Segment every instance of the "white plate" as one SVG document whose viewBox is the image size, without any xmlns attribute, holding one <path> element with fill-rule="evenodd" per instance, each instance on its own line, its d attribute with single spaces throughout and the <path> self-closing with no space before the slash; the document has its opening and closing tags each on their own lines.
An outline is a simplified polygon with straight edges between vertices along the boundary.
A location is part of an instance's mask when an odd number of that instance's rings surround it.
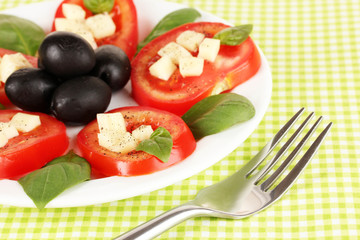
<svg viewBox="0 0 360 240">
<path fill-rule="evenodd" d="M 271 72 L 268 63 L 260 50 L 262 64 L 257 74 L 248 81 L 234 89 L 233 92 L 246 96 L 255 106 L 256 114 L 251 120 L 233 127 L 221 133 L 203 138 L 198 142 L 195 152 L 185 160 L 164 170 L 148 175 L 132 177 L 109 177 L 85 182 L 65 191 L 48 204 L 47 208 L 84 206 L 103 203 L 127 198 L 139 195 L 163 188 L 194 175 L 211 166 L 226 156 L 245 141 L 256 128 L 263 117 L 270 102 L 272 86 Z M 185 6 L 160 0 L 135 0 L 138 16 L 140 39 L 144 38 L 161 18 L 170 12 Z M 33 20 L 48 32 L 50 30 L 53 16 L 61 0 L 31 4 L 2 12 Z M 32 201 L 24 192 L 22 188 L 16 181 L 8 180 L 0 180 L 0 204 L 24 207 L 35 207 Z M 128 84 L 124 89 L 113 95 L 109 109 L 136 104 L 130 97 L 130 85 Z M 202 11 L 202 21 L 209 21 L 226 22 L 221 19 Z M 75 127 L 68 129 L 69 136 L 73 138 L 80 129 Z"/>
</svg>

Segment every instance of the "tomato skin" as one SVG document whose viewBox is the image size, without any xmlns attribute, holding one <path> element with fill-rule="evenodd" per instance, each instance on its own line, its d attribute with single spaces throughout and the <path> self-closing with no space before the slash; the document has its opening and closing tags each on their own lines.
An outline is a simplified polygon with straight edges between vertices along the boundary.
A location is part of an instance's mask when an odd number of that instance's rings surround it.
<svg viewBox="0 0 360 240">
<path fill-rule="evenodd" d="M 147 153 L 140 151 L 133 151 L 126 154 L 121 154 L 110 151 L 100 146 L 98 143 L 97 135 L 99 131 L 96 119 L 83 128 L 79 133 L 77 137 L 77 145 L 83 157 L 88 160 L 94 170 L 106 176 L 112 176 L 116 175 L 125 176 L 131 176 L 147 174 L 166 168 L 184 159 L 188 156 L 195 150 L 196 144 L 195 140 L 190 130 L 180 117 L 168 112 L 147 107 L 122 107 L 109 112 L 121 112 L 126 120 L 127 127 L 127 131 L 131 131 L 143 124 L 150 124 L 154 130 L 160 126 L 166 128 L 171 134 L 173 141 L 173 146 L 169 160 L 166 164 L 156 157 Z"/>
<path fill-rule="evenodd" d="M 109 14 L 111 15 L 116 26 L 116 32 L 111 36 L 101 39 L 96 39 L 98 46 L 109 44 L 115 45 L 121 48 L 127 55 L 131 59 L 135 54 L 138 41 L 138 31 L 137 14 L 135 6 L 132 0 L 115 0 L 113 8 Z M 86 14 L 86 18 L 93 15 L 84 5 L 83 0 L 64 0 L 59 6 L 55 14 L 55 18 L 64 18 L 62 11 L 62 6 L 64 3 L 75 4 L 81 6 L 85 10 Z M 52 31 L 55 31 L 55 19 L 54 19 Z"/>
<path fill-rule="evenodd" d="M 204 33 L 206 37 L 212 38 L 216 33 L 230 26 L 221 23 L 205 22 L 197 22 L 183 25 L 174 29 L 155 39 L 145 46 L 133 60 L 131 65 L 133 66 L 131 75 L 132 95 L 139 105 L 150 106 L 172 112 L 178 115 L 182 115 L 195 103 L 212 94 L 214 89 L 217 84 L 226 82 L 226 84 L 230 90 L 253 76 L 258 70 L 261 64 L 260 55 L 254 43 L 250 37 L 241 44 L 237 46 L 229 46 L 221 45 L 217 60 L 213 63 L 205 61 L 203 73 L 198 77 L 189 77 L 183 78 L 177 69 L 167 82 L 150 75 L 149 68 L 159 57 L 156 53 L 168 43 L 175 40 L 179 34 L 187 30 L 192 30 L 198 32 Z M 197 56 L 197 52 L 192 52 L 193 56 Z"/>
<path fill-rule="evenodd" d="M 20 133 L 19 136 L 10 139 L 6 145 L 0 149 L 0 179 L 6 178 L 15 179 L 27 173 L 40 168 L 53 159 L 62 155 L 67 149 L 69 145 L 69 141 L 66 132 L 66 128 L 63 123 L 50 116 L 43 113 L 26 112 L 24 113 L 35 114 L 40 116 L 41 125 L 35 129 L 27 133 Z M 0 110 L 0 122 L 8 122 L 16 113 L 25 111 L 15 110 Z"/>
<path fill-rule="evenodd" d="M 6 106 L 12 105 L 10 101 L 6 95 L 4 86 L 6 85 L 4 83 L 0 81 L 0 103 Z M 35 57 L 23 54 L 26 59 L 35 67 L 37 67 L 37 58 Z M 0 57 L 4 56 L 6 54 L 14 54 L 18 52 L 16 52 L 11 50 L 0 48 Z"/>
</svg>

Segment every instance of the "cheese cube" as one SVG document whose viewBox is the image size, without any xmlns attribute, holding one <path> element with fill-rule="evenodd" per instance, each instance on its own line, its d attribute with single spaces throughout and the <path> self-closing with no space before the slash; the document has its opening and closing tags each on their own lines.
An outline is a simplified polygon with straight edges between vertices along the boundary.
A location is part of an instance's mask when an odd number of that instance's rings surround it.
<svg viewBox="0 0 360 240">
<path fill-rule="evenodd" d="M 14 126 L 10 125 L 10 123 L 9 122 L 3 123 L 5 122 L 0 122 L 0 133 L 5 134 L 5 137 L 6 135 L 7 139 L 10 139 L 19 135 L 18 131 L 17 130 Z"/>
<path fill-rule="evenodd" d="M 20 53 L 15 53 L 17 54 L 4 55 L 1 61 L 0 66 L 0 81 L 4 82 L 5 83 L 9 76 L 14 72 L 22 68 L 33 67 L 25 57 Z"/>
<path fill-rule="evenodd" d="M 14 115 L 10 122 L 10 125 L 14 126 L 18 131 L 23 132 L 29 132 L 37 127 L 41 125 L 40 117 L 37 115 L 28 114 L 24 113 L 18 113 Z"/>
<path fill-rule="evenodd" d="M 132 136 L 139 142 L 140 142 L 146 139 L 149 139 L 152 133 L 154 132 L 151 126 L 152 125 L 141 125 L 141 126 L 132 131 Z"/>
<path fill-rule="evenodd" d="M 200 58 L 202 58 L 211 62 L 214 62 L 218 53 L 220 49 L 220 40 L 218 39 L 205 38 L 202 42 L 199 47 L 199 51 L 198 56 Z"/>
<path fill-rule="evenodd" d="M 86 12 L 83 9 L 83 8 L 78 5 L 74 4 L 68 4 L 64 3 L 62 6 L 62 11 L 64 15 L 67 19 L 85 19 Z"/>
<path fill-rule="evenodd" d="M 197 51 L 198 47 L 205 37 L 205 35 L 204 34 L 189 30 L 187 30 L 179 35 L 176 40 L 176 42 L 185 48 L 190 51 Z"/>
<path fill-rule="evenodd" d="M 55 21 L 55 29 L 58 31 L 66 31 L 74 33 L 79 35 L 85 39 L 92 47 L 94 49 L 98 48 L 97 47 L 95 40 L 91 31 L 85 23 L 85 21 L 77 20 L 62 18 L 56 18 Z"/>
<path fill-rule="evenodd" d="M 5 146 L 7 144 L 8 140 L 4 133 L 0 132 L 0 148 Z"/>
<path fill-rule="evenodd" d="M 116 26 L 111 17 L 108 13 L 104 13 L 102 14 L 98 14 L 93 16 L 86 19 L 86 24 L 90 29 L 96 39 L 100 39 L 114 34 L 116 30 Z"/>
<path fill-rule="evenodd" d="M 171 60 L 168 56 L 164 56 L 160 58 L 160 59 L 150 66 L 149 70 L 151 75 L 160 79 L 163 80 L 167 81 L 171 76 L 177 68 L 176 66 Z"/>
<path fill-rule="evenodd" d="M 180 74 L 184 77 L 196 76 L 200 76 L 202 74 L 203 70 L 204 63 L 204 59 L 193 57 L 189 57 L 185 58 L 182 58 L 181 57 L 179 66 L 180 72 Z"/>
<path fill-rule="evenodd" d="M 126 132 L 126 125 L 125 120 L 123 116 L 120 112 L 116 112 L 116 113 L 97 114 L 97 120 L 100 133 L 101 132 L 113 132 L 116 134 L 120 135 Z"/>
<path fill-rule="evenodd" d="M 98 134 L 98 137 L 99 145 L 111 151 L 123 154 L 125 154 L 133 150 L 135 150 L 138 143 L 136 139 L 128 132 L 125 133 L 121 135 L 116 135 L 116 136 L 112 133 L 106 132 L 102 132 Z"/>
<path fill-rule="evenodd" d="M 170 57 L 170 58 L 174 64 L 178 65 L 179 63 L 179 59 L 182 58 L 186 57 L 190 57 L 192 56 L 190 52 L 180 45 L 174 42 L 170 42 L 164 47 L 159 50 L 158 53 L 161 57 L 166 56 Z"/>
</svg>

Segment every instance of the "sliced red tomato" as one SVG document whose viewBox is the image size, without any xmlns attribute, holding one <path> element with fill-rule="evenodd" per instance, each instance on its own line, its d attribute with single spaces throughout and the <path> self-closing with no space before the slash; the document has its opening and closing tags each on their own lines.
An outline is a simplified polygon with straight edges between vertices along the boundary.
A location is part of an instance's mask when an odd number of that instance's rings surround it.
<svg viewBox="0 0 360 240">
<path fill-rule="evenodd" d="M 154 130 L 159 127 L 163 127 L 169 131 L 172 137 L 173 145 L 169 161 L 165 163 L 154 156 L 142 151 L 134 151 L 124 154 L 113 152 L 99 145 L 97 135 L 99 132 L 98 125 L 96 120 L 90 123 L 80 131 L 77 137 L 77 145 L 83 157 L 88 160 L 95 171 L 101 173 L 106 176 L 111 176 L 115 175 L 128 176 L 148 174 L 168 167 L 188 157 L 195 149 L 196 143 L 190 130 L 180 117 L 168 112 L 147 107 L 126 107 L 113 110 L 109 112 L 121 112 L 125 118 L 127 131 L 131 132 L 138 127 L 142 125 L 151 125 Z"/>
<path fill-rule="evenodd" d="M 6 106 L 11 104 L 10 100 L 7 97 L 5 93 L 4 85 L 5 85 L 4 83 L 0 81 L 0 103 Z M 35 67 L 37 67 L 37 58 L 32 56 L 30 56 L 23 54 L 26 59 Z M 0 49 L 0 57 L 4 56 L 6 54 L 14 54 L 18 52 L 14 52 L 14 51 L 1 48 Z"/>
<path fill-rule="evenodd" d="M 69 141 L 66 132 L 66 128 L 63 123 L 48 115 L 41 113 L 27 112 L 30 114 L 35 114 L 40 116 L 41 125 L 30 132 L 25 133 L 19 132 L 19 136 L 10 139 L 6 145 L 0 149 L 0 179 L 7 178 L 13 179 L 21 176 L 29 172 L 40 168 L 53 159 L 62 155 L 68 149 Z M 16 113 L 24 111 L 16 110 L 0 110 L 0 122 L 8 122 Z"/>
<path fill-rule="evenodd" d="M 219 53 L 214 63 L 207 61 L 204 64 L 203 73 L 197 77 L 182 77 L 178 69 L 175 71 L 168 81 L 164 81 L 151 75 L 148 68 L 161 57 L 156 53 L 168 43 L 176 40 L 177 36 L 187 30 L 191 30 L 205 34 L 206 37 L 211 38 L 218 32 L 230 26 L 221 23 L 203 22 L 186 24 L 174 29 L 155 39 L 145 46 L 134 59 L 132 63 L 131 84 L 132 82 L 132 94 L 135 100 L 141 105 L 150 106 L 172 112 L 179 115 L 183 114 L 194 104 L 207 96 L 231 89 L 242 83 L 252 77 L 258 70 L 261 64 L 260 55 L 254 43 L 250 37 L 238 46 L 231 46 L 221 45 Z M 192 52 L 193 56 L 197 56 L 198 52 Z"/>
<path fill-rule="evenodd" d="M 135 54 L 138 41 L 138 31 L 137 14 L 135 6 L 132 0 L 114 0 L 114 6 L 110 13 L 116 26 L 116 32 L 111 36 L 101 39 L 96 39 L 98 46 L 109 44 L 115 45 L 123 49 L 129 58 L 130 60 Z M 75 4 L 81 6 L 86 12 L 86 18 L 93 15 L 84 5 L 83 0 L 64 0 L 59 6 L 55 14 L 55 18 L 63 18 L 65 17 L 62 11 L 62 5 L 65 3 L 71 4 Z M 52 31 L 56 31 L 54 22 L 53 21 Z"/>
</svg>

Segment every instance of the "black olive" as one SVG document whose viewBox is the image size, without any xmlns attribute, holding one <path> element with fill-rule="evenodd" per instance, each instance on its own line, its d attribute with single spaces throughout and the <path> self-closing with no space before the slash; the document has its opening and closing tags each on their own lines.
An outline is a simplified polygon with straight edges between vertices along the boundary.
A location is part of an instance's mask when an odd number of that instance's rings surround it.
<svg viewBox="0 0 360 240">
<path fill-rule="evenodd" d="M 103 113 L 107 108 L 111 99 L 111 88 L 103 81 L 97 77 L 89 76 L 83 76 L 67 80 L 62 83 L 54 92 L 51 104 L 51 111 L 57 119 L 71 125 L 85 124 L 96 118 L 96 113 Z"/>
<path fill-rule="evenodd" d="M 95 65 L 95 53 L 90 44 L 83 38 L 76 34 L 68 32 L 57 31 L 52 33 L 51 33 L 44 39 L 39 48 L 38 52 L 39 56 L 38 63 L 39 67 L 46 69 L 48 72 L 60 77 L 73 77 L 88 74 Z"/>
<path fill-rule="evenodd" d="M 6 94 L 11 102 L 18 107 L 28 111 L 32 111 L 43 112 L 48 113 L 50 109 L 51 98 L 53 93 L 59 84 L 56 78 L 45 71 L 35 68 L 24 68 L 16 71 L 8 78 L 5 84 L 5 90 Z"/>
<path fill-rule="evenodd" d="M 103 45 L 95 50 L 96 62 L 95 66 L 91 73 L 91 75 L 98 77 L 105 81 L 113 90 L 117 90 L 123 88 L 129 80 L 131 71 L 131 67 L 130 60 L 122 49 L 113 45 Z"/>
</svg>

